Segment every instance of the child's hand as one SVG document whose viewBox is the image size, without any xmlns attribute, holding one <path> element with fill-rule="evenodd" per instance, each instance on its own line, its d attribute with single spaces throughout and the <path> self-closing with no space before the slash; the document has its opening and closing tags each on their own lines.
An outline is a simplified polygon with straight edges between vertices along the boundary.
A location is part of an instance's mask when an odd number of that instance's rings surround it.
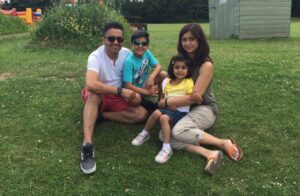
<svg viewBox="0 0 300 196">
<path fill-rule="evenodd" d="M 150 88 L 146 89 L 147 93 L 147 95 L 152 96 L 158 96 L 158 87 L 157 86 L 153 86 Z"/>
<path fill-rule="evenodd" d="M 140 105 L 141 101 L 141 97 L 140 94 L 133 92 L 128 99 L 128 103 L 133 106 L 137 106 Z"/>
<path fill-rule="evenodd" d="M 152 86 L 150 89 L 151 95 L 154 96 L 158 96 L 158 92 L 159 90 L 157 86 Z"/>
<path fill-rule="evenodd" d="M 141 99 L 140 95 L 129 89 L 123 88 L 122 91 L 122 97 L 131 105 L 136 105 L 140 103 Z"/>
<path fill-rule="evenodd" d="M 153 80 L 150 76 L 146 82 L 146 84 L 145 88 L 149 90 L 150 89 L 154 86 L 154 78 Z"/>
<path fill-rule="evenodd" d="M 164 99 L 160 100 L 157 104 L 158 107 L 160 108 L 164 108 L 165 104 Z"/>
<path fill-rule="evenodd" d="M 121 94 L 124 99 L 128 100 L 132 93 L 133 93 L 135 92 L 131 90 L 126 88 L 122 88 L 122 94 Z"/>
</svg>

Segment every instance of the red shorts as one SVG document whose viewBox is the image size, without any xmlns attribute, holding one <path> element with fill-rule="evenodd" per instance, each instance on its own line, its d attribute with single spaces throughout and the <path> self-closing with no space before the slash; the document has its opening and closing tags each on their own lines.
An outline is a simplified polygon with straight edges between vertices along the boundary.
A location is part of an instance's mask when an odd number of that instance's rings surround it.
<svg viewBox="0 0 300 196">
<path fill-rule="evenodd" d="M 129 105 L 123 97 L 115 95 L 101 95 L 101 98 L 102 104 L 100 108 L 100 112 L 111 111 L 109 112 L 114 112 L 121 111 L 125 110 L 129 108 Z M 88 96 L 88 92 L 86 88 L 85 87 L 82 91 L 82 99 L 84 103 L 86 103 Z"/>
</svg>

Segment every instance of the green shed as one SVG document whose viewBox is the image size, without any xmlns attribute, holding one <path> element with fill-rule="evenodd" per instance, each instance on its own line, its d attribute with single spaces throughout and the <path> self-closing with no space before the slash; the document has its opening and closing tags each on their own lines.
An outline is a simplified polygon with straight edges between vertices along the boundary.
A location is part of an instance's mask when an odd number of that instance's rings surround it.
<svg viewBox="0 0 300 196">
<path fill-rule="evenodd" d="M 254 38 L 284 37 L 288 37 L 290 32 L 291 4 L 291 0 L 209 0 L 209 16 L 210 36 L 214 39 L 224 39 L 233 37 L 241 39 Z"/>
</svg>

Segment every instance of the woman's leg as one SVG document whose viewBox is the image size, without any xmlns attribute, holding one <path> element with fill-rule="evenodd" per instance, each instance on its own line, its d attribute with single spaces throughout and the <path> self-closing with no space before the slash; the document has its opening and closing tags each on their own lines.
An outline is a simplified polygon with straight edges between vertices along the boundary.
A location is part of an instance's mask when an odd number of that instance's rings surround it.
<svg viewBox="0 0 300 196">
<path fill-rule="evenodd" d="M 238 160 L 239 156 L 240 156 L 238 148 L 234 146 L 233 145 L 232 141 L 229 139 L 220 139 L 216 137 L 205 132 L 204 132 L 202 137 L 199 141 L 199 144 L 210 145 L 216 146 L 225 151 L 225 152 L 229 152 L 232 147 L 232 152 L 228 155 L 234 160 Z"/>
<path fill-rule="evenodd" d="M 237 147 L 233 145 L 232 141 L 229 139 L 220 139 L 205 132 L 202 130 L 206 130 L 212 126 L 215 121 L 216 117 L 212 110 L 206 106 L 198 106 L 192 109 L 189 113 L 176 124 L 172 131 L 172 136 L 178 141 L 183 143 L 173 142 L 177 147 L 181 148 L 185 148 L 186 144 L 191 144 L 197 146 L 203 144 L 216 146 L 228 153 L 231 149 L 230 158 L 236 161 L 239 157 L 239 151 Z M 195 151 L 201 155 L 206 157 L 206 153 L 200 154 L 200 151 Z"/>
<path fill-rule="evenodd" d="M 180 120 L 177 123 L 174 127 L 172 131 L 172 136 L 178 141 L 180 141 L 187 144 L 199 145 L 199 140 L 203 137 L 204 131 L 202 130 L 206 130 L 209 128 L 214 124 L 216 117 L 216 116 L 210 108 L 206 106 L 196 106 L 198 107 L 192 109 L 189 113 Z"/>
<path fill-rule="evenodd" d="M 178 141 L 172 137 L 172 136 L 171 134 L 170 143 L 171 147 L 176 150 L 180 150 L 184 148 L 185 144 L 185 143 Z M 163 137 L 164 139 L 163 135 L 163 131 L 161 130 L 160 129 L 159 134 L 158 136 L 161 142 L 164 142 Z"/>
<path fill-rule="evenodd" d="M 171 147 L 177 150 L 183 149 L 187 151 L 204 157 L 207 161 L 207 163 L 205 167 L 205 171 L 211 174 L 214 174 L 220 172 L 221 167 L 222 159 L 223 156 L 221 152 L 217 150 L 210 150 L 198 145 L 188 144 L 181 142 L 173 138 L 171 138 Z M 159 134 L 159 138 L 162 142 L 163 140 L 163 135 L 161 130 Z"/>
<path fill-rule="evenodd" d="M 184 148 L 187 151 L 202 156 L 207 159 L 207 160 L 211 158 L 215 158 L 218 151 L 214 150 L 210 150 L 205 148 L 204 147 L 190 144 L 186 144 Z"/>
<path fill-rule="evenodd" d="M 208 173 L 211 174 L 216 174 L 220 172 L 221 170 L 221 168 L 223 156 L 222 152 L 217 150 L 209 150 L 201 146 L 192 145 L 190 144 L 186 144 L 184 148 L 186 151 L 194 153 L 202 156 L 206 158 L 207 162 L 207 163 L 204 170 Z"/>
</svg>

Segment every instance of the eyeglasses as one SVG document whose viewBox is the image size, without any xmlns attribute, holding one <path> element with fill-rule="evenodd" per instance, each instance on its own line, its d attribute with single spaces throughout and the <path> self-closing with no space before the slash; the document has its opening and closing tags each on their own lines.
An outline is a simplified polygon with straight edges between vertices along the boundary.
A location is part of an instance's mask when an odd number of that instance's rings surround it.
<svg viewBox="0 0 300 196">
<path fill-rule="evenodd" d="M 133 43 L 135 46 L 147 46 L 148 44 L 148 42 L 142 42 L 134 40 Z"/>
<path fill-rule="evenodd" d="M 179 69 L 186 70 L 187 68 L 187 66 L 182 65 L 184 66 L 182 66 L 176 65 L 175 64 L 174 69 L 179 70 Z"/>
<path fill-rule="evenodd" d="M 119 43 L 123 43 L 124 42 L 124 38 L 122 37 L 120 37 L 116 36 L 118 37 L 114 36 L 109 36 L 105 38 L 110 42 L 115 42 L 116 39 L 118 42 Z"/>
</svg>

